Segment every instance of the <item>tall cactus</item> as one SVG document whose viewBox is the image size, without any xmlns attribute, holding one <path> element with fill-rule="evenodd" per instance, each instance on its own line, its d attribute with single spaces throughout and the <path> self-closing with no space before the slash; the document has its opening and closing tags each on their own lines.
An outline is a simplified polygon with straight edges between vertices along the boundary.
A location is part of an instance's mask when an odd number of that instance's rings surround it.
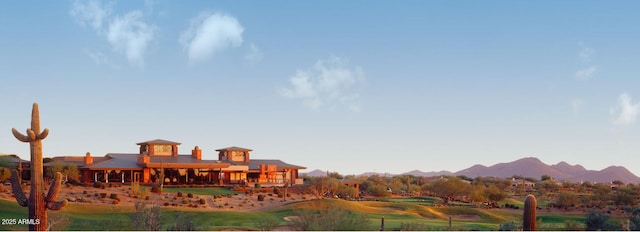
<svg viewBox="0 0 640 232">
<path fill-rule="evenodd" d="M 531 195 L 528 195 L 525 200 L 524 203 L 523 225 L 523 230 L 526 231 L 536 231 L 536 212 L 537 202 L 535 196 Z"/>
<path fill-rule="evenodd" d="M 29 217 L 32 221 L 29 225 L 29 230 L 43 231 L 48 229 L 47 222 L 47 208 L 53 210 L 58 210 L 66 206 L 67 201 L 55 202 L 60 189 L 62 174 L 57 172 L 46 196 L 44 194 L 43 171 L 42 144 L 42 140 L 46 138 L 48 134 L 48 129 L 44 129 L 44 131 L 40 132 L 40 125 L 38 105 L 35 102 L 32 109 L 31 128 L 26 129 L 27 135 L 23 135 L 14 128 L 12 130 L 13 135 L 20 141 L 30 143 L 31 169 L 31 188 L 29 198 L 27 199 L 24 192 L 21 187 L 18 172 L 13 169 L 11 178 L 12 190 L 19 205 L 24 207 L 28 207 Z"/>
</svg>

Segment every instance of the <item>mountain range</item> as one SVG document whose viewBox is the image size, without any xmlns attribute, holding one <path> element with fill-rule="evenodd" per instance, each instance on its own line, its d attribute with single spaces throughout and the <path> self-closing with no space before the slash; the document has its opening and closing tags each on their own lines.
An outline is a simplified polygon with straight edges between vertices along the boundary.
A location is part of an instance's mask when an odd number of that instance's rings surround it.
<svg viewBox="0 0 640 232">
<path fill-rule="evenodd" d="M 532 157 L 528 157 L 505 163 L 500 163 L 490 166 L 486 166 L 477 164 L 465 169 L 455 172 L 446 171 L 432 172 L 424 172 L 419 170 L 415 170 L 399 174 L 400 175 L 410 175 L 427 177 L 431 176 L 452 175 L 456 176 L 463 175 L 470 177 L 484 176 L 501 177 L 506 178 L 516 175 L 526 177 L 530 177 L 539 178 L 543 175 L 548 175 L 557 180 L 574 182 L 587 181 L 599 183 L 614 181 L 619 180 L 625 183 L 640 183 L 640 178 L 624 167 L 620 166 L 611 166 L 601 170 L 588 170 L 581 165 L 571 165 L 564 161 L 559 163 L 550 165 L 544 163 L 537 158 Z M 373 175 L 394 176 L 394 174 L 384 173 L 367 172 L 357 176 L 368 176 Z M 314 170 L 306 175 L 311 176 L 326 176 L 326 172 L 318 170 Z"/>
</svg>

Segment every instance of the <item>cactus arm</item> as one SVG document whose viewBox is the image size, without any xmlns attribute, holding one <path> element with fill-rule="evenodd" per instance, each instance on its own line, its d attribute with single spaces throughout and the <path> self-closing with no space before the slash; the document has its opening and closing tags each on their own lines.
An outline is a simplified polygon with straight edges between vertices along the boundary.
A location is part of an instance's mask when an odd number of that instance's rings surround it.
<svg viewBox="0 0 640 232">
<path fill-rule="evenodd" d="M 15 128 L 12 128 L 12 132 L 15 138 L 22 142 L 30 142 L 29 137 L 26 136 L 17 131 Z"/>
<path fill-rule="evenodd" d="M 66 206 L 68 202 L 67 200 L 62 200 L 64 201 L 54 202 L 47 202 L 47 208 L 51 210 L 59 210 Z"/>
<path fill-rule="evenodd" d="M 62 175 L 60 172 L 56 172 L 55 176 L 54 174 L 54 179 L 52 183 L 51 182 L 51 186 L 49 189 L 48 193 L 45 197 L 45 202 L 51 202 L 55 201 L 59 192 L 61 184 Z"/>
<path fill-rule="evenodd" d="M 26 207 L 28 204 L 28 199 L 27 199 L 23 190 L 21 187 L 20 181 L 18 178 L 18 174 L 16 170 L 13 170 L 11 176 L 11 181 L 12 191 L 15 196 L 17 203 L 21 206 Z"/>
<path fill-rule="evenodd" d="M 30 139 L 30 141 L 35 141 L 36 139 L 36 132 L 35 132 L 31 129 L 27 129 L 27 134 Z"/>
<path fill-rule="evenodd" d="M 45 128 L 44 131 L 36 136 L 36 138 L 41 140 L 45 139 L 48 135 L 49 131 L 48 128 Z"/>
</svg>

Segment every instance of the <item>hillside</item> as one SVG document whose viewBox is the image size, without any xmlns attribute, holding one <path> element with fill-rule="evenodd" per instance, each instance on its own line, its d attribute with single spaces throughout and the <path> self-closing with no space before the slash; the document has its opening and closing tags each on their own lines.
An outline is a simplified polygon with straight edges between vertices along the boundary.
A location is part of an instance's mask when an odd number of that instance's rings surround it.
<svg viewBox="0 0 640 232">
<path fill-rule="evenodd" d="M 612 166 L 599 171 L 586 169 L 580 165 L 571 165 L 565 162 L 561 162 L 557 164 L 551 165 L 546 164 L 536 158 L 529 157 L 506 163 L 501 163 L 488 167 L 481 165 L 475 165 L 471 167 L 454 173 L 456 175 L 465 175 L 471 177 L 483 176 L 510 177 L 514 175 L 529 177 L 539 178 L 543 175 L 548 175 L 558 180 L 577 181 L 608 182 L 615 180 L 619 180 L 625 183 L 640 183 L 640 178 L 632 173 L 626 168 L 619 166 Z"/>
<path fill-rule="evenodd" d="M 455 175 L 453 176 L 464 175 L 470 177 L 485 176 L 502 177 L 504 178 L 516 175 L 521 176 L 539 178 L 543 175 L 548 175 L 560 181 L 564 180 L 577 182 L 582 181 L 588 181 L 601 183 L 619 180 L 625 183 L 640 183 L 640 178 L 624 167 L 618 166 L 611 166 L 602 170 L 588 170 L 579 164 L 573 165 L 563 161 L 552 165 L 547 164 L 534 157 L 528 157 L 505 163 L 499 163 L 488 167 L 483 165 L 477 164 L 457 172 L 442 171 L 436 172 L 426 172 L 419 170 L 415 170 L 403 173 L 400 175 L 410 175 L 428 177 L 446 175 Z M 358 176 L 366 176 L 377 175 L 386 176 L 395 176 L 395 174 L 366 172 Z"/>
</svg>

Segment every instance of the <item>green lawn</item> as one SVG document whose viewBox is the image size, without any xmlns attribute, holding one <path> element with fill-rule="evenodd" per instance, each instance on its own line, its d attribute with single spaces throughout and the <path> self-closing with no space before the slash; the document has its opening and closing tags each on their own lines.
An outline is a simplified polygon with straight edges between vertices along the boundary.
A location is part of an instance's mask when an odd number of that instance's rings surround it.
<svg viewBox="0 0 640 232">
<path fill-rule="evenodd" d="M 338 207 L 343 208 L 357 215 L 366 215 L 371 223 L 370 230 L 379 230 L 381 218 L 385 217 L 385 230 L 399 230 L 402 224 L 413 224 L 424 230 L 449 230 L 449 216 L 453 216 L 451 230 L 497 230 L 501 223 L 513 221 L 520 223 L 522 211 L 497 209 L 482 209 L 470 207 L 444 207 L 440 208 L 422 205 L 423 201 L 410 199 L 388 199 L 388 201 L 366 201 L 360 202 L 331 199 L 309 201 L 290 204 L 260 212 L 204 211 L 197 209 L 180 209 L 172 207 L 162 207 L 163 230 L 173 225 L 178 214 L 184 214 L 196 225 L 199 230 L 256 230 L 254 223 L 257 219 L 269 216 L 277 218 L 281 225 L 287 224 L 283 217 L 294 215 L 295 210 L 302 209 L 318 209 L 326 207 Z M 57 225 L 54 229 L 59 230 L 132 230 L 130 215 L 135 210 L 130 206 L 104 206 L 71 204 L 59 211 L 49 211 L 49 217 L 68 222 Z M 540 210 L 537 218 L 543 222 L 538 228 L 555 229 L 564 229 L 564 221 L 571 220 L 584 224 L 584 215 L 578 214 L 550 214 Z M 0 218 L 27 218 L 27 208 L 19 207 L 15 201 L 0 200 Z M 201 194 L 223 193 L 209 189 L 186 188 L 176 188 L 171 190 Z M 1 226 L 0 230 L 26 230 L 28 226 Z M 475 219 L 463 219 L 470 216 Z M 201 193 L 196 190 L 206 191 Z"/>
</svg>

